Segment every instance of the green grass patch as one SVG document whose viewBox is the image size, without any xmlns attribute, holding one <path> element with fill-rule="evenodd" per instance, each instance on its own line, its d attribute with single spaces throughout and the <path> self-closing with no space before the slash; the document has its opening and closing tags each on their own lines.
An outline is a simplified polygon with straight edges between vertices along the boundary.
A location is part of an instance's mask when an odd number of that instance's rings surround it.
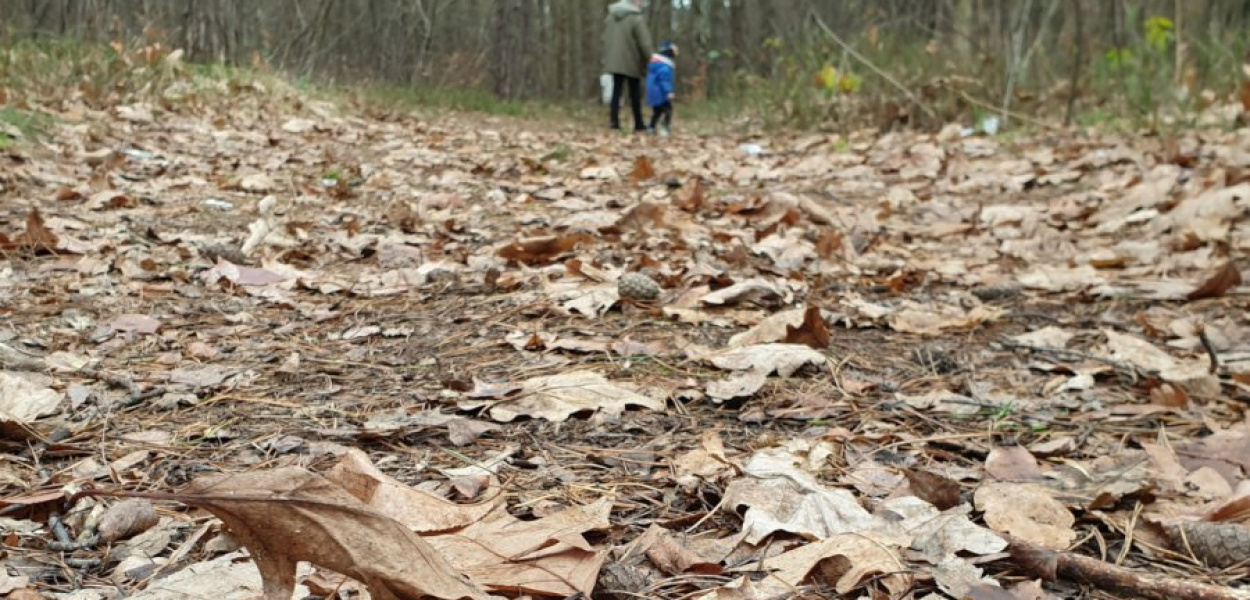
<svg viewBox="0 0 1250 600">
<path fill-rule="evenodd" d="M 315 92 L 327 93 L 332 96 L 347 97 L 353 102 L 361 105 L 392 110 L 426 110 L 480 113 L 494 116 L 528 118 L 559 116 L 568 116 L 577 111 L 573 106 L 545 101 L 503 99 L 488 91 L 472 88 L 426 87 L 411 87 L 382 83 L 322 86 L 312 83 L 308 86 Z"/>
<path fill-rule="evenodd" d="M 45 136 L 52 123 L 51 117 L 42 113 L 17 109 L 17 108 L 5 106 L 0 108 L 0 137 L 0 149 L 11 147 L 19 143 L 37 141 Z"/>
</svg>

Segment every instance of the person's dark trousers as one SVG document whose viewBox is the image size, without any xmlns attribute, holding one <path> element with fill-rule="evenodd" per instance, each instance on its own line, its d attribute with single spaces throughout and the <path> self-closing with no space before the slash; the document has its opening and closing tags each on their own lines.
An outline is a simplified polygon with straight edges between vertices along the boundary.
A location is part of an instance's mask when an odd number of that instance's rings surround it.
<svg viewBox="0 0 1250 600">
<path fill-rule="evenodd" d="M 642 110 L 642 91 L 640 79 L 618 74 L 613 74 L 613 84 L 610 107 L 610 125 L 612 129 L 620 129 L 620 106 L 623 89 L 627 83 L 629 89 L 630 101 L 635 123 L 634 127 L 635 131 L 645 131 L 645 125 Z"/>
<path fill-rule="evenodd" d="M 666 103 L 661 105 L 653 107 L 653 111 L 650 126 L 650 130 L 655 130 L 657 125 L 663 119 L 663 126 L 667 129 L 671 127 L 671 121 L 673 113 L 673 107 L 671 103 Z"/>
</svg>

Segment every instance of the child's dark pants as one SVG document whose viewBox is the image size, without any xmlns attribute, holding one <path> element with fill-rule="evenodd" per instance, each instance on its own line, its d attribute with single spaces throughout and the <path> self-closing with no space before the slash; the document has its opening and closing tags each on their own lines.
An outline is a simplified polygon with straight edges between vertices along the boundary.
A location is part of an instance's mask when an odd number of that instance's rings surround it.
<svg viewBox="0 0 1250 600">
<path fill-rule="evenodd" d="M 671 102 L 667 102 L 661 105 L 653 107 L 653 112 L 650 127 L 654 131 L 658 123 L 663 119 L 663 125 L 666 129 L 671 127 L 671 122 L 673 114 L 673 106 Z"/>
</svg>

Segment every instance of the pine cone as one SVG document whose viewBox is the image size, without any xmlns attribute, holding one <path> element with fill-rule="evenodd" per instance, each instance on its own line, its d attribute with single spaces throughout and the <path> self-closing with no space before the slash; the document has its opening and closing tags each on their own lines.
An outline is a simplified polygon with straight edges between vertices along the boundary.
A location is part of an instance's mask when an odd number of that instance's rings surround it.
<svg viewBox="0 0 1250 600">
<path fill-rule="evenodd" d="M 657 282 L 646 275 L 640 273 L 632 272 L 622 275 L 618 281 L 618 293 L 623 298 L 638 301 L 653 301 L 659 297 L 661 290 Z"/>
</svg>

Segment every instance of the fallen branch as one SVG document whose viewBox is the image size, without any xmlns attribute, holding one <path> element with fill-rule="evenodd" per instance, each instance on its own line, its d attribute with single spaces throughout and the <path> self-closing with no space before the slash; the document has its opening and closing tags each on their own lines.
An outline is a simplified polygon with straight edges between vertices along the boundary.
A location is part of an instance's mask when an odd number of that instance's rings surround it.
<svg viewBox="0 0 1250 600">
<path fill-rule="evenodd" d="M 1190 581 L 1152 576 L 1092 558 L 1069 553 L 1057 552 L 1013 538 L 1008 549 L 1016 566 L 1034 576 L 1050 581 L 1059 581 L 1091 585 L 1102 590 L 1128 597 L 1153 600 L 1250 600 L 1250 594 L 1224 587 Z"/>
</svg>

